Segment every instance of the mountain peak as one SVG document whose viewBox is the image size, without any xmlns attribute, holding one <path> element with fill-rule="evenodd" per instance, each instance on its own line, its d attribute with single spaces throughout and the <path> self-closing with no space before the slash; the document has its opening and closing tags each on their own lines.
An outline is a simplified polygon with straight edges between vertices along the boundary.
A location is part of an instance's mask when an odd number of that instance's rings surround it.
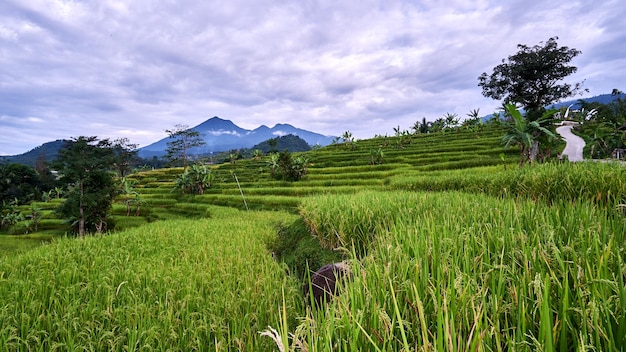
<svg viewBox="0 0 626 352">
<path fill-rule="evenodd" d="M 192 128 L 193 129 L 199 132 L 208 131 L 231 130 L 241 132 L 242 130 L 241 128 L 235 125 L 232 121 L 228 120 L 222 119 L 216 116 L 211 118 Z"/>
</svg>

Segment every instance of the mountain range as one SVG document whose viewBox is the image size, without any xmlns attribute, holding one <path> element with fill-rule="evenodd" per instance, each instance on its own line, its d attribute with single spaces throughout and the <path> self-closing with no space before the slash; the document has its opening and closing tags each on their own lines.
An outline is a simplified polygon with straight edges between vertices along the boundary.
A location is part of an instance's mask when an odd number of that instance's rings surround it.
<svg viewBox="0 0 626 352">
<path fill-rule="evenodd" d="M 310 146 L 317 145 L 324 146 L 332 143 L 334 136 L 327 136 L 317 133 L 297 128 L 288 124 L 277 124 L 271 128 L 263 125 L 253 130 L 248 130 L 240 127 L 229 120 L 225 120 L 215 116 L 190 129 L 198 132 L 205 143 L 203 146 L 190 149 L 191 154 L 205 155 L 213 153 L 245 148 L 250 148 L 266 140 L 291 134 L 299 137 L 307 142 Z M 138 149 L 138 155 L 143 158 L 151 158 L 155 156 L 159 157 L 166 154 L 167 144 L 171 139 L 167 137 L 144 147 Z"/>
</svg>

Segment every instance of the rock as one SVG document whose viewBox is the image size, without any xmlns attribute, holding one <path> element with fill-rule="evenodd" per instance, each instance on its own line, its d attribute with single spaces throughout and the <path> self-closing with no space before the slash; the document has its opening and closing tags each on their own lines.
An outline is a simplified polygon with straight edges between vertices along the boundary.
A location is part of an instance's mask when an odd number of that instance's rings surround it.
<svg viewBox="0 0 626 352">
<path fill-rule="evenodd" d="M 318 306 L 330 300 L 334 296 L 338 294 L 338 287 L 337 283 L 351 275 L 351 271 L 349 265 L 345 262 L 339 262 L 325 265 L 322 267 L 311 276 L 310 284 L 305 284 L 303 288 L 304 296 L 308 304 L 311 303 L 311 299 L 310 295 L 312 295 L 314 303 Z"/>
</svg>

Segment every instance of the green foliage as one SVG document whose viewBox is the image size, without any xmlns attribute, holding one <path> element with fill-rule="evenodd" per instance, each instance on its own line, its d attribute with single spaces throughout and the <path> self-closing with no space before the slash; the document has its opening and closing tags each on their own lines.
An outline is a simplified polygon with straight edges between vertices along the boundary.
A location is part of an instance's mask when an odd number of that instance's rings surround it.
<svg viewBox="0 0 626 352">
<path fill-rule="evenodd" d="M 192 165 L 176 178 L 175 183 L 175 189 L 179 190 L 184 194 L 204 194 L 205 191 L 210 188 L 214 180 L 214 175 L 211 170 L 206 164 L 201 163 L 197 163 Z"/>
<path fill-rule="evenodd" d="M 8 228 L 25 219 L 18 208 L 19 203 L 17 199 L 13 199 L 15 200 L 7 202 L 8 201 L 3 200 L 0 209 L 0 230 Z"/>
<path fill-rule="evenodd" d="M 165 130 L 171 140 L 167 143 L 166 158 L 173 164 L 181 163 L 185 170 L 190 156 L 189 153 L 191 148 L 198 147 L 204 145 L 205 143 L 199 132 L 192 129 L 189 129 L 187 125 L 176 124 L 173 130 Z"/>
<path fill-rule="evenodd" d="M 66 143 L 65 147 L 59 151 L 58 159 L 54 163 L 61 176 L 60 180 L 66 184 L 69 188 L 66 199 L 57 211 L 59 215 L 66 219 L 71 225 L 72 230 L 80 236 L 84 235 L 88 232 L 96 232 L 101 233 L 113 227 L 112 221 L 106 217 L 118 190 L 115 183 L 114 176 L 111 171 L 116 160 L 114 150 L 108 139 L 99 140 L 95 137 L 85 137 L 81 136 Z"/>
<path fill-rule="evenodd" d="M 553 37 L 542 45 L 529 46 L 520 44 L 516 47 L 520 50 L 501 64 L 495 67 L 492 74 L 483 73 L 479 78 L 479 84 L 482 88 L 482 94 L 486 97 L 490 97 L 497 100 L 503 100 L 507 104 L 521 104 L 527 112 L 530 121 L 540 118 L 545 110 L 544 107 L 563 98 L 573 96 L 581 89 L 582 83 L 576 83 L 573 87 L 569 84 L 557 84 L 564 78 L 576 72 L 577 68 L 569 65 L 570 61 L 582 52 L 566 47 L 559 47 L 556 41 L 559 37 Z"/>
<path fill-rule="evenodd" d="M 36 171 L 31 167 L 19 164 L 0 164 L 0 201 L 10 202 L 16 199 L 21 204 L 27 203 L 38 198 L 42 192 L 48 190 L 42 183 L 40 178 Z"/>
<path fill-rule="evenodd" d="M 308 158 L 304 155 L 299 155 L 295 157 L 288 151 L 282 151 L 275 157 L 271 156 L 271 160 L 272 164 L 270 166 L 273 171 L 273 176 L 284 181 L 299 181 L 307 172 L 307 167 L 309 163 Z"/>
<path fill-rule="evenodd" d="M 506 147 L 513 145 L 518 146 L 521 151 L 520 167 L 526 162 L 530 163 L 537 160 L 538 155 L 542 149 L 540 141 L 545 145 L 550 143 L 553 140 L 557 139 L 556 134 L 550 130 L 554 120 L 552 117 L 555 111 L 545 111 L 542 117 L 531 121 L 524 117 L 514 105 L 510 104 L 505 104 L 505 109 L 508 115 L 514 121 L 503 123 L 508 131 L 502 138 L 502 144 Z"/>
<path fill-rule="evenodd" d="M 608 104 L 592 103 L 586 103 L 582 104 L 581 111 L 571 112 L 572 118 L 584 122 L 582 125 L 576 126 L 576 131 L 586 140 L 585 154 L 592 158 L 602 159 L 614 157 L 613 152 L 618 149 L 626 149 L 626 99 L 619 98 Z"/>
<path fill-rule="evenodd" d="M 380 146 L 378 149 L 374 150 L 375 149 L 370 150 L 370 162 L 372 165 L 383 164 L 384 162 L 384 152 Z"/>
</svg>

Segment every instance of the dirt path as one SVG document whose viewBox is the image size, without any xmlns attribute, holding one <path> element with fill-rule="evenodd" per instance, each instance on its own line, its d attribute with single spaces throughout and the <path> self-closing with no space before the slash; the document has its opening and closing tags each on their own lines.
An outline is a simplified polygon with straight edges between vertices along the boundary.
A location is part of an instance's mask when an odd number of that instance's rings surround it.
<svg viewBox="0 0 626 352">
<path fill-rule="evenodd" d="M 583 149 L 585 145 L 585 141 L 581 138 L 573 134 L 571 130 L 573 126 L 569 125 L 565 125 L 557 128 L 556 132 L 564 138 L 566 142 L 566 146 L 563 152 L 562 151 L 562 156 L 567 156 L 569 161 L 574 162 L 579 161 L 583 161 Z"/>
</svg>

